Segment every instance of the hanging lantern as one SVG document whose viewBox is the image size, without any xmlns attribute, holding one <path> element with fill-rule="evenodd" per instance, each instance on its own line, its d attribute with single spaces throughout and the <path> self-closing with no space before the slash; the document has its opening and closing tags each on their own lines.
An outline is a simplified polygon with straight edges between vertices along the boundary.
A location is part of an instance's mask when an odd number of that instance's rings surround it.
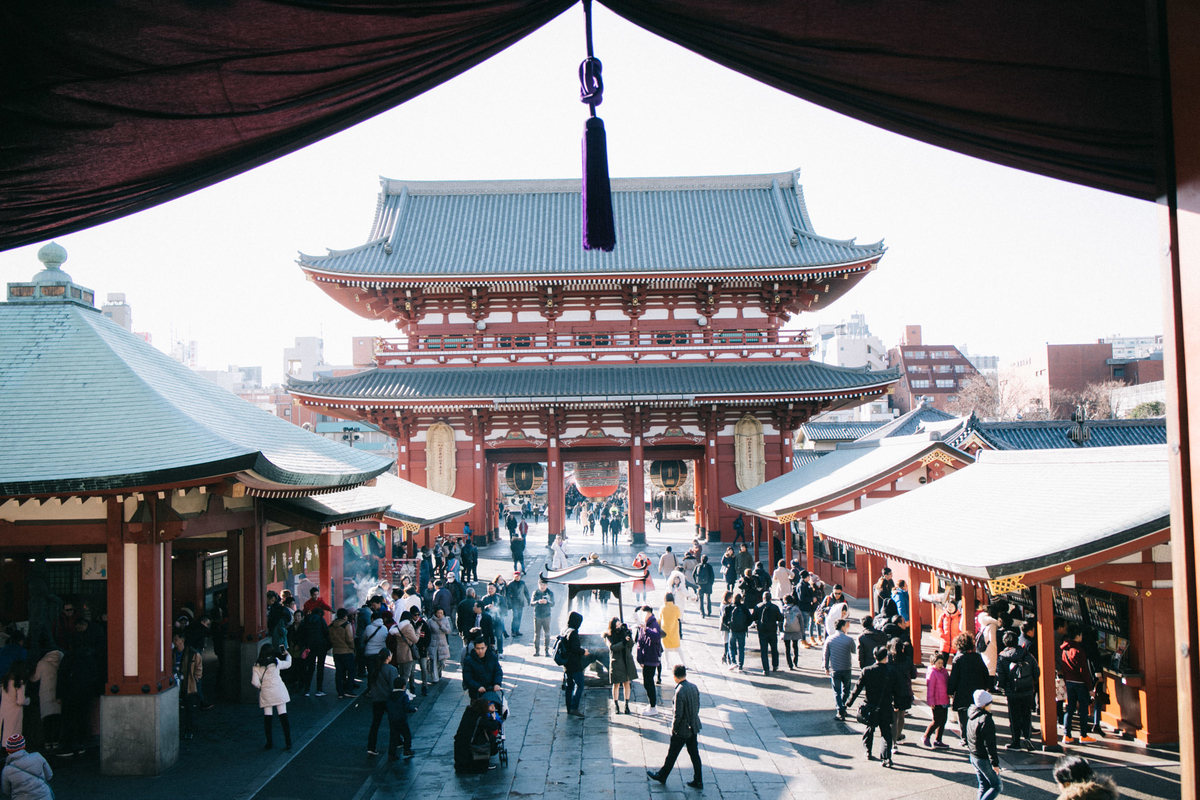
<svg viewBox="0 0 1200 800">
<path fill-rule="evenodd" d="M 619 489 L 620 473 L 618 462 L 584 462 L 575 464 L 575 483 L 580 493 L 585 497 L 594 498 L 608 497 Z"/>
<path fill-rule="evenodd" d="M 509 465 L 505 472 L 505 478 L 506 484 L 511 490 L 520 495 L 532 495 L 544 482 L 544 469 L 540 463 L 515 463 Z"/>
<path fill-rule="evenodd" d="M 653 485 L 665 493 L 676 493 L 685 483 L 688 476 L 687 462 L 680 460 L 653 461 L 650 466 L 650 477 Z"/>
</svg>

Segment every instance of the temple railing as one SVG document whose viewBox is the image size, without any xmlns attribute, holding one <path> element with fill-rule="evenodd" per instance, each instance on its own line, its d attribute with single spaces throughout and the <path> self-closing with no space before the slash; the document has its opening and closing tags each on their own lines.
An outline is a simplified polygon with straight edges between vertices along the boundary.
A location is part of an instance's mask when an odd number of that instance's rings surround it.
<svg viewBox="0 0 1200 800">
<path fill-rule="evenodd" d="M 512 360 L 528 361 L 538 356 L 549 362 L 567 356 L 583 354 L 590 360 L 638 360 L 646 355 L 668 353 L 670 358 L 691 357 L 706 353 L 714 360 L 733 352 L 747 357 L 766 354 L 779 357 L 807 357 L 810 351 L 808 330 L 782 332 L 772 329 L 705 329 L 701 330 L 671 330 L 551 333 L 547 332 L 477 332 L 420 334 L 411 338 L 376 338 L 375 361 L 380 366 L 429 362 L 433 356 L 439 364 L 467 359 L 476 362 L 507 356 Z"/>
</svg>

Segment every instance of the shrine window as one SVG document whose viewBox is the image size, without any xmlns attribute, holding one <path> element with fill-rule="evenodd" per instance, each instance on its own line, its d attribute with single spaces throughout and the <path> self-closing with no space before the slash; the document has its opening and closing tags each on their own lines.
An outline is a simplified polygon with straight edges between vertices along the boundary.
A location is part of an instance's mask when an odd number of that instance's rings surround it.
<svg viewBox="0 0 1200 800">
<path fill-rule="evenodd" d="M 718 333 L 717 338 L 718 343 L 723 344 L 755 344 L 761 342 L 761 334 L 756 331 L 725 331 Z"/>
<path fill-rule="evenodd" d="M 576 346 L 584 348 L 601 347 L 608 347 L 611 343 L 610 335 L 606 333 L 591 334 L 579 334 L 576 338 Z"/>
<path fill-rule="evenodd" d="M 682 332 L 671 332 L 658 332 L 654 334 L 654 343 L 660 346 L 683 345 L 688 343 L 688 337 L 686 333 Z"/>
</svg>

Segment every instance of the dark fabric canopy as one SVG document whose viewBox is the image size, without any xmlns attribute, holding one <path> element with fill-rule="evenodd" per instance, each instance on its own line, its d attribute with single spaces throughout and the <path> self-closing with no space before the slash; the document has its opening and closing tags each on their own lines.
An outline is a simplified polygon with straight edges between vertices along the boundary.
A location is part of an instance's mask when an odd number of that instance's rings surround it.
<svg viewBox="0 0 1200 800">
<path fill-rule="evenodd" d="M 165 3 L 152 0 L 43 0 L 37 3 L 5 3 L 0 9 L 0 250 L 37 241 L 144 209 L 231 176 L 348 127 L 446 81 L 524 37 L 573 4 L 572 0 L 310 0 L 228 0 L 212 3 Z M 797 96 L 894 131 L 974 156 L 1134 197 L 1153 199 L 1161 187 L 1163 152 L 1154 4 L 1105 0 L 1083 3 L 1036 0 L 964 4 L 919 0 L 899 5 L 878 0 L 707 0 L 606 0 L 623 17 L 718 62 Z M 702 106 L 704 86 L 682 86 Z"/>
</svg>

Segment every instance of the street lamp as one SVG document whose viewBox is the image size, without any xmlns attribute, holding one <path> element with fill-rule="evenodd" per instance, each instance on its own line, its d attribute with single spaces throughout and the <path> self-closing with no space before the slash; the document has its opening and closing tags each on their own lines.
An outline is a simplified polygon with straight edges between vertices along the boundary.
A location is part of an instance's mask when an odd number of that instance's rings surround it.
<svg viewBox="0 0 1200 800">
<path fill-rule="evenodd" d="M 352 449 L 354 445 L 354 442 L 361 439 L 361 435 L 357 429 L 353 427 L 347 426 L 343 428 L 343 433 L 342 440 L 348 444 Z"/>
</svg>

